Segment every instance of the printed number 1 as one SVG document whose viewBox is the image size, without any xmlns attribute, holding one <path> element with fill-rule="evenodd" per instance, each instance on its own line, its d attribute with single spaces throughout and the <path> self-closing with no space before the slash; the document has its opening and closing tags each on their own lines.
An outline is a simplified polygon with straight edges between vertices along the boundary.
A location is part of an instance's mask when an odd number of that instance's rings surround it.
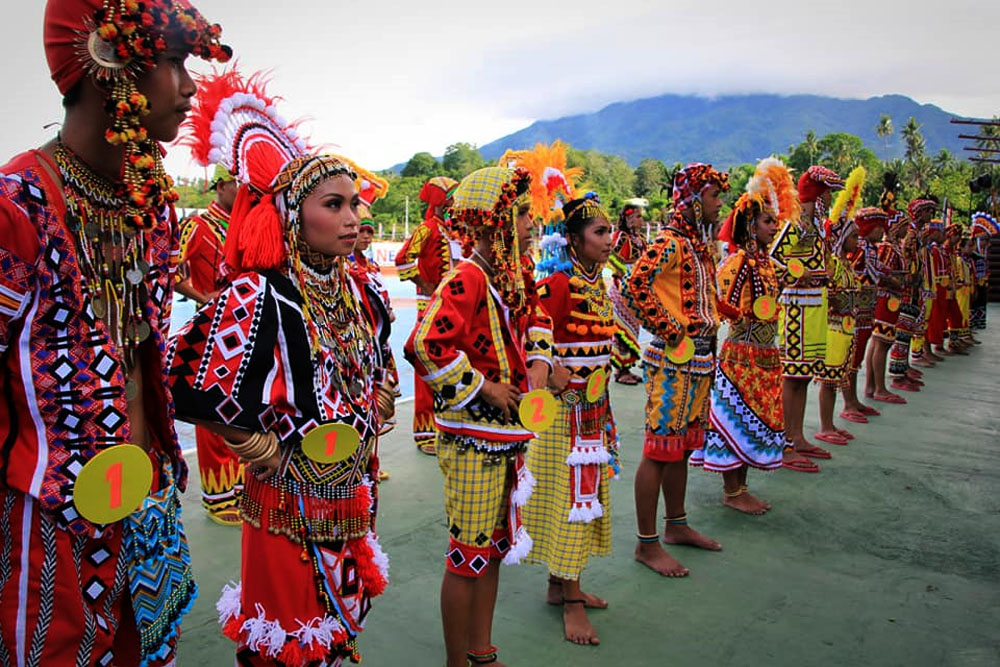
<svg viewBox="0 0 1000 667">
<path fill-rule="evenodd" d="M 105 475 L 105 479 L 108 483 L 110 487 L 110 496 L 109 509 L 115 509 L 120 508 L 122 504 L 122 483 L 123 463 L 119 461 L 108 468 Z"/>
<path fill-rule="evenodd" d="M 329 457 L 333 456 L 336 448 L 337 436 L 337 431 L 334 430 L 327 433 L 325 437 L 326 446 L 325 451 L 325 456 Z"/>
<path fill-rule="evenodd" d="M 534 412 L 532 418 L 532 423 L 542 423 L 545 419 L 544 411 L 545 403 L 544 399 L 540 397 L 532 397 L 531 402 L 534 408 Z"/>
</svg>

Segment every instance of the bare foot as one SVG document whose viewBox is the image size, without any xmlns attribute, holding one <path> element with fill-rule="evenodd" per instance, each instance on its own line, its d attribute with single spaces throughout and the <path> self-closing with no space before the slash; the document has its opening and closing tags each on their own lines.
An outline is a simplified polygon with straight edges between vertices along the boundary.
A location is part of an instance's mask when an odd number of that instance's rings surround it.
<svg viewBox="0 0 1000 667">
<path fill-rule="evenodd" d="M 584 600 L 566 600 L 563 609 L 564 631 L 566 640 L 579 645 L 589 645 L 594 646 L 599 645 L 600 641 L 586 614 Z"/>
<path fill-rule="evenodd" d="M 687 577 L 691 572 L 678 561 L 671 556 L 657 543 L 639 543 L 635 546 L 634 559 L 665 577 L 672 578 Z"/>
<path fill-rule="evenodd" d="M 737 496 L 728 496 L 724 495 L 723 503 L 727 506 L 744 513 L 752 515 L 763 515 L 767 510 L 763 503 L 747 492 L 744 492 Z"/>
<path fill-rule="evenodd" d="M 678 525 L 666 524 L 662 540 L 665 544 L 682 545 L 687 545 L 714 551 L 718 551 L 722 550 L 722 545 L 714 540 L 702 535 L 686 524 Z"/>
<path fill-rule="evenodd" d="M 558 606 L 564 604 L 564 597 L 562 584 L 560 580 L 556 579 L 549 579 L 546 597 L 546 602 L 551 605 Z M 595 595 L 587 593 L 581 591 L 579 596 L 584 602 L 585 607 L 591 609 L 606 609 L 609 603 Z"/>
</svg>

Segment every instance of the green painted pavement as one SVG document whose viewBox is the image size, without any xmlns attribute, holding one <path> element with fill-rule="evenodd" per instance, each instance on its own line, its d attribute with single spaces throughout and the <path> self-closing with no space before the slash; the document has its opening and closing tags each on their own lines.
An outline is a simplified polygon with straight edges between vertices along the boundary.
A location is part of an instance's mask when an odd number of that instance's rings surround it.
<svg viewBox="0 0 1000 667">
<path fill-rule="evenodd" d="M 792 472 L 750 473 L 750 489 L 775 507 L 764 517 L 747 517 L 721 505 L 721 477 L 691 469 L 687 508 L 693 527 L 725 544 L 720 554 L 676 546 L 672 551 L 693 573 L 684 580 L 665 580 L 632 560 L 634 521 L 631 481 L 641 450 L 644 399 L 642 387 L 611 387 L 623 447 L 624 475 L 612 488 L 614 545 L 612 557 L 594 560 L 584 575 L 584 588 L 608 599 L 611 609 L 590 614 L 603 645 L 579 648 L 562 640 L 560 609 L 544 604 L 545 570 L 538 567 L 503 567 L 493 638 L 511 667 L 554 665 L 859 666 L 995 667 L 1000 664 L 1000 393 L 996 377 L 1000 368 L 1000 307 L 990 307 L 993 328 L 981 334 L 985 343 L 969 357 L 951 359 L 926 373 L 928 386 L 905 406 L 876 404 L 884 413 L 867 425 L 842 424 L 858 436 L 848 447 L 833 447 L 834 457 L 817 476 Z M 440 475 L 434 460 L 416 452 L 403 426 L 382 441 L 383 464 L 393 477 L 383 485 L 378 526 L 383 546 L 392 560 L 391 582 L 386 594 L 376 600 L 360 644 L 366 665 L 439 666 L 444 663 L 437 597 L 446 542 Z M 183 625 L 179 665 L 232 665 L 234 646 L 219 633 L 214 606 L 221 585 L 239 576 L 239 530 L 211 524 L 197 504 L 196 474 L 185 498 L 185 520 L 202 595 Z M 811 390 L 806 429 L 818 427 L 815 389 Z M 412 403 L 400 408 L 399 424 L 410 423 Z"/>
</svg>

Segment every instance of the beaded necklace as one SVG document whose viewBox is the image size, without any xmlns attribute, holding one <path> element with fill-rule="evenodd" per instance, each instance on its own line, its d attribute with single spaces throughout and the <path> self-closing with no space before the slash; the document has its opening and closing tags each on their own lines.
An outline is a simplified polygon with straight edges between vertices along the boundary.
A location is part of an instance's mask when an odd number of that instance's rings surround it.
<svg viewBox="0 0 1000 667">
<path fill-rule="evenodd" d="M 569 331 L 583 335 L 591 331 L 598 335 L 612 335 L 615 331 L 613 305 L 607 293 L 602 276 L 603 264 L 597 264 L 591 272 L 586 271 L 576 256 L 575 252 L 570 252 L 572 270 L 569 280 L 571 295 L 582 300 L 579 306 L 571 312 L 571 318 L 581 320 L 582 324 L 571 323 L 566 327 Z"/>
<path fill-rule="evenodd" d="M 145 231 L 134 226 L 127 211 L 125 185 L 110 181 L 95 172 L 58 139 L 53 156 L 62 178 L 66 207 L 66 226 L 75 237 L 80 266 L 84 277 L 83 289 L 95 316 L 105 321 L 111 338 L 117 349 L 127 377 L 136 366 L 136 354 L 139 344 L 151 335 L 152 329 L 143 312 L 143 305 L 147 297 L 146 276 L 151 268 L 145 258 Z M 137 392 L 137 384 L 129 379 L 126 384 L 126 397 L 132 399 Z"/>
<path fill-rule="evenodd" d="M 332 356 L 334 363 L 330 370 L 331 384 L 343 395 L 358 398 L 363 391 L 365 379 L 372 376 L 375 353 L 372 336 L 365 325 L 360 304 L 348 282 L 349 278 L 343 261 L 335 261 L 327 273 L 322 273 L 301 262 L 303 296 L 307 320 L 312 324 L 311 330 L 314 358 L 320 360 L 320 348 L 325 349 Z"/>
</svg>

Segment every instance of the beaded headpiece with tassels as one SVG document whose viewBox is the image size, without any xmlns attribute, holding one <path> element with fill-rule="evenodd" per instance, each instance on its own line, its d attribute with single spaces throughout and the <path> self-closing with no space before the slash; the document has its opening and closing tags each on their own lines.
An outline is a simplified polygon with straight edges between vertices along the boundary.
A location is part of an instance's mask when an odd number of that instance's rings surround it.
<svg viewBox="0 0 1000 667">
<path fill-rule="evenodd" d="M 275 270 L 287 272 L 303 296 L 303 313 L 309 322 L 314 352 L 320 347 L 316 317 L 342 324 L 356 320 L 359 308 L 347 283 L 345 263 L 339 259 L 334 262 L 329 284 L 339 286 L 334 295 L 325 301 L 310 296 L 316 287 L 307 283 L 307 272 L 303 260 L 304 247 L 299 238 L 302 202 L 322 183 L 334 177 L 345 176 L 357 185 L 358 176 L 351 164 L 338 156 L 312 153 L 308 143 L 296 130 L 298 123 L 287 121 L 278 114 L 274 98 L 267 93 L 264 77 L 259 73 L 247 78 L 233 71 L 224 71 L 201 78 L 199 83 L 204 93 L 187 126 L 190 134 L 184 141 L 196 155 L 202 154 L 228 168 L 241 184 L 234 207 L 226 247 L 226 260 L 234 272 Z"/>
<path fill-rule="evenodd" d="M 526 293 L 525 268 L 517 238 L 516 221 L 518 208 L 529 201 L 530 173 L 523 168 L 485 167 L 470 173 L 458 185 L 452 194 L 451 221 L 452 229 L 461 241 L 466 256 L 472 254 L 475 245 L 488 234 L 492 234 L 491 257 L 486 258 L 493 271 L 492 281 L 511 314 L 516 317 L 526 314 L 530 306 L 530 298 Z"/>
</svg>

